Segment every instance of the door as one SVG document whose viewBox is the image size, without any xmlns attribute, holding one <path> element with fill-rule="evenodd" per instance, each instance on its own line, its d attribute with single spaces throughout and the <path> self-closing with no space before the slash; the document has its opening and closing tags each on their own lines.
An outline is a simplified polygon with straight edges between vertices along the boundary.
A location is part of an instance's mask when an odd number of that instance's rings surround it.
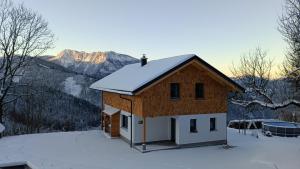
<svg viewBox="0 0 300 169">
<path fill-rule="evenodd" d="M 176 138 L 176 119 L 175 118 L 171 118 L 171 141 L 174 142 L 175 142 Z"/>
</svg>

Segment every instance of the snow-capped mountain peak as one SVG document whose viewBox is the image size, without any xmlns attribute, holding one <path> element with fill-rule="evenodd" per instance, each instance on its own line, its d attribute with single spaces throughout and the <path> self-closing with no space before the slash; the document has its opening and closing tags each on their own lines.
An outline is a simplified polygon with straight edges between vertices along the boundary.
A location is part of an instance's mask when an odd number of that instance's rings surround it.
<svg viewBox="0 0 300 169">
<path fill-rule="evenodd" d="M 59 53 L 55 56 L 48 58 L 49 61 L 56 63 L 62 66 L 78 73 L 84 74 L 97 78 L 101 78 L 115 71 L 128 64 L 135 63 L 139 61 L 139 60 L 128 55 L 122 54 L 117 53 L 113 51 L 101 52 L 102 51 L 96 52 L 90 52 L 90 53 L 82 51 L 78 51 L 69 49 L 65 49 Z"/>
</svg>

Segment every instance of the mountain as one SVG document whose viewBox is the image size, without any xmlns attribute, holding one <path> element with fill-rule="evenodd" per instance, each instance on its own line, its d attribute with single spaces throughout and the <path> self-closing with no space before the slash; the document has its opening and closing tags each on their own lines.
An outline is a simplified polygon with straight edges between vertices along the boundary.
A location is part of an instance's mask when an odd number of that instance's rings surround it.
<svg viewBox="0 0 300 169">
<path fill-rule="evenodd" d="M 87 52 L 66 49 L 54 56 L 41 57 L 46 60 L 62 66 L 67 69 L 75 72 L 95 78 L 100 79 L 104 77 L 126 65 L 139 62 L 139 60 L 135 58 L 128 55 L 122 54 L 117 53 L 112 51 L 104 52 L 97 52 L 87 53 Z"/>
<path fill-rule="evenodd" d="M 90 90 L 89 86 L 97 80 L 96 78 L 89 77 L 75 72 L 54 63 L 46 61 L 37 57 L 38 58 L 33 58 L 29 65 L 23 69 L 24 75 L 20 78 L 20 82 L 28 84 L 32 84 L 35 86 L 46 86 L 72 96 L 86 101 L 97 106 L 100 106 L 99 93 L 94 90 Z"/>
<path fill-rule="evenodd" d="M 72 50 L 64 50 L 56 56 L 42 56 L 29 59 L 29 64 L 20 70 L 21 75 L 13 79 L 14 83 L 27 84 L 16 89 L 17 93 L 26 94 L 15 102 L 10 104 L 7 109 L 8 115 L 5 120 L 6 132 L 5 134 L 10 135 L 30 133 L 56 131 L 83 130 L 93 127 L 99 126 L 99 111 L 101 108 L 101 92 L 89 88 L 90 85 L 101 78 L 119 69 L 125 65 L 138 62 L 138 59 L 125 55 L 112 52 L 97 52 L 89 53 Z"/>
</svg>

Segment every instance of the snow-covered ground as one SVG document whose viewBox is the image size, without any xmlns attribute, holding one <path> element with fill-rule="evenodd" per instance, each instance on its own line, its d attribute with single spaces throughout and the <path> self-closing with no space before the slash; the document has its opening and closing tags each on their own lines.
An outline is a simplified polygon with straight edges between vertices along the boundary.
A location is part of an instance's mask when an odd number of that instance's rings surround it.
<svg viewBox="0 0 300 169">
<path fill-rule="evenodd" d="M 195 168 L 218 169 L 222 168 L 239 169 L 300 169 L 300 138 L 295 138 L 267 137 L 261 136 L 257 139 L 249 134 L 245 135 L 239 134 L 237 130 L 233 129 L 228 129 L 228 137 L 229 143 L 234 148 L 225 149 L 221 146 L 200 147 L 196 148 L 165 150 L 146 153 L 141 153 L 134 149 L 130 149 L 128 144 L 119 139 L 108 139 L 98 130 L 78 132 L 65 132 L 27 135 L 7 137 L 0 139 L 0 164 L 5 163 L 19 161 L 28 161 L 39 169 L 140 169 L 190 169 Z"/>
<path fill-rule="evenodd" d="M 82 90 L 82 86 L 76 83 L 76 82 L 73 77 L 69 77 L 63 82 L 64 84 L 64 90 L 65 92 L 74 96 L 78 96 L 76 97 L 80 96 L 80 94 Z"/>
</svg>

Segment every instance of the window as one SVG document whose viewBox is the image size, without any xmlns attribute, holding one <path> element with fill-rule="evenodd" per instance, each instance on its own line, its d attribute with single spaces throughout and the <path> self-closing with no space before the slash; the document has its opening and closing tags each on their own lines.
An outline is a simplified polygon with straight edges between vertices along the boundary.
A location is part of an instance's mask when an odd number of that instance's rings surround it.
<svg viewBox="0 0 300 169">
<path fill-rule="evenodd" d="M 215 131 L 216 129 L 216 118 L 210 118 L 210 131 Z"/>
<path fill-rule="evenodd" d="M 192 133 L 196 133 L 197 131 L 197 123 L 196 119 L 190 119 L 190 132 Z"/>
<path fill-rule="evenodd" d="M 203 83 L 196 83 L 195 86 L 195 95 L 196 99 L 199 99 L 204 98 L 204 87 Z"/>
<path fill-rule="evenodd" d="M 180 96 L 179 92 L 180 94 L 179 83 L 171 83 L 170 86 L 170 93 L 171 99 L 178 99 Z"/>
<path fill-rule="evenodd" d="M 124 115 L 122 115 L 122 128 L 124 128 L 128 129 L 128 116 Z"/>
</svg>

